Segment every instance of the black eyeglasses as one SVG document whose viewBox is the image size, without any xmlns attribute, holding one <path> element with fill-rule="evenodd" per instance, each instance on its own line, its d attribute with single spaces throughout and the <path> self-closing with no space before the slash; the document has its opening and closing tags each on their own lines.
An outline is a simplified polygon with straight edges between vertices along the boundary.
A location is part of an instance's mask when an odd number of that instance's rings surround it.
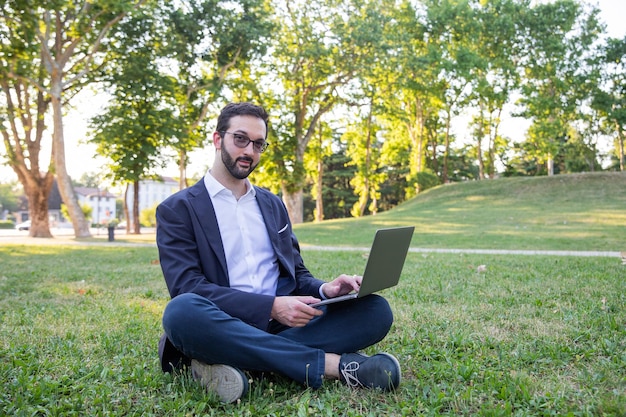
<svg viewBox="0 0 626 417">
<path fill-rule="evenodd" d="M 227 133 L 231 134 L 233 137 L 235 146 L 242 148 L 246 148 L 252 141 L 254 151 L 258 153 L 262 153 L 266 150 L 269 145 L 267 141 L 261 139 L 257 140 L 252 140 L 247 136 L 242 134 L 224 131 L 221 131 L 222 137 Z"/>
</svg>

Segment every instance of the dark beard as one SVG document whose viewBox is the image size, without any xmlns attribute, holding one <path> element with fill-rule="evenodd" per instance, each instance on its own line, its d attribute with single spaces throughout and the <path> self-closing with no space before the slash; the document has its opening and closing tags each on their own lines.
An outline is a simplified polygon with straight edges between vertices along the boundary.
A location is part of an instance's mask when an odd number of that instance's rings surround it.
<svg viewBox="0 0 626 417">
<path fill-rule="evenodd" d="M 225 166 L 230 174 L 235 178 L 240 179 L 244 179 L 248 177 L 258 164 L 253 164 L 252 158 L 246 157 L 240 157 L 236 159 L 238 160 L 233 160 L 232 156 L 223 148 L 221 150 L 221 155 L 222 161 Z M 237 161 L 240 160 L 249 161 L 251 164 L 249 169 L 242 169 L 237 166 Z"/>
</svg>

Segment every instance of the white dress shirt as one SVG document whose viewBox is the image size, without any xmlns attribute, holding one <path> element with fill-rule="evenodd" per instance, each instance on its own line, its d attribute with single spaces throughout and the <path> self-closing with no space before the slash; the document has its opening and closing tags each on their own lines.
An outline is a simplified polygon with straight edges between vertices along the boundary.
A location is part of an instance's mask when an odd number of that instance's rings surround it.
<svg viewBox="0 0 626 417">
<path fill-rule="evenodd" d="M 247 192 L 239 200 L 208 172 L 204 178 L 205 185 L 213 203 L 218 223 L 226 258 L 229 277 L 230 287 L 236 289 L 251 293 L 271 295 L 275 296 L 279 272 L 278 261 L 270 240 L 269 235 L 256 199 L 256 192 L 247 179 Z"/>
</svg>

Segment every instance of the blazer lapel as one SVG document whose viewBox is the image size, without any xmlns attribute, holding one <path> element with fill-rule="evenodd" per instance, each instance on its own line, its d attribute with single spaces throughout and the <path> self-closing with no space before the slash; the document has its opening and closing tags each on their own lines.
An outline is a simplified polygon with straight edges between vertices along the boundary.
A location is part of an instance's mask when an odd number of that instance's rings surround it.
<svg viewBox="0 0 626 417">
<path fill-rule="evenodd" d="M 201 180 L 193 186 L 190 199 L 190 204 L 197 218 L 202 231 L 210 247 L 216 256 L 224 272 L 223 276 L 228 277 L 228 271 L 223 244 L 219 231 L 219 227 L 213 205 L 203 181 Z M 230 285 L 227 281 L 224 285 Z M 201 252 L 200 256 L 204 256 Z"/>
</svg>

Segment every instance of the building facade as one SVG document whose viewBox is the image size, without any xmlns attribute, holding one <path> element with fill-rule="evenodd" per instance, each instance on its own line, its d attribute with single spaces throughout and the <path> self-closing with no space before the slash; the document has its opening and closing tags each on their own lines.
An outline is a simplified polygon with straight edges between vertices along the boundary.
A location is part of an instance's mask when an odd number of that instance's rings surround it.
<svg viewBox="0 0 626 417">
<path fill-rule="evenodd" d="M 151 208 L 160 203 L 168 197 L 179 190 L 179 185 L 178 181 L 170 177 L 161 177 L 158 179 L 148 179 L 140 181 L 138 194 L 139 200 L 139 213 L 146 209 Z M 131 184 L 126 194 L 126 203 L 129 210 L 129 219 L 126 220 L 130 223 L 128 224 L 133 224 L 133 215 L 132 211 L 134 196 L 134 190 Z"/>
<path fill-rule="evenodd" d="M 86 205 L 92 208 L 91 222 L 94 224 L 106 224 L 112 220 L 117 219 L 116 206 L 116 202 L 117 196 L 104 189 L 85 187 L 75 187 L 74 190 L 80 205 Z"/>
</svg>

